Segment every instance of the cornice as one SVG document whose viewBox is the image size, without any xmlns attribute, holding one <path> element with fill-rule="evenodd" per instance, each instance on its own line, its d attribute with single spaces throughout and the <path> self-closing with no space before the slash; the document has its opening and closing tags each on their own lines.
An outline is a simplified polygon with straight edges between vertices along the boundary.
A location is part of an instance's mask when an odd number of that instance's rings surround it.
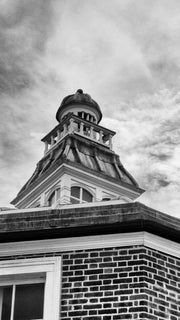
<svg viewBox="0 0 180 320">
<path fill-rule="evenodd" d="M 69 251 L 84 250 L 90 250 L 104 248 L 110 248 L 132 246 L 144 246 L 157 251 L 170 255 L 174 257 L 180 258 L 180 244 L 163 238 L 152 234 L 147 232 L 136 232 L 134 233 L 115 234 L 109 235 L 91 236 L 79 237 L 75 238 L 71 237 L 64 239 L 56 239 L 42 240 L 22 242 L 13 242 L 6 244 L 0 244 L 0 256 L 3 257 L 7 256 L 28 255 L 55 253 L 61 253 Z"/>
<path fill-rule="evenodd" d="M 98 172 L 94 172 L 86 167 L 86 171 L 80 164 L 72 163 L 69 161 L 64 159 L 60 164 L 60 162 L 56 163 L 48 172 L 43 174 L 26 190 L 12 201 L 12 205 L 13 204 L 17 206 L 29 203 L 35 198 L 33 197 L 38 197 L 46 188 L 52 184 L 57 182 L 61 177 L 65 173 L 69 174 L 73 177 L 79 178 L 85 180 L 87 180 L 92 183 L 103 188 L 107 188 L 108 190 L 116 193 L 125 194 L 133 200 L 137 198 L 141 194 L 145 191 L 144 190 L 133 186 L 127 183 L 108 177 L 108 181 L 106 175 L 102 173 Z"/>
<path fill-rule="evenodd" d="M 5 212 L 0 215 L 0 242 L 25 241 L 44 239 L 78 237 L 116 234 L 120 234 L 138 232 L 148 232 L 166 239 L 180 243 L 180 219 L 176 218 L 155 210 L 137 202 L 125 204 L 119 203 L 113 203 L 110 201 L 101 205 L 96 203 L 89 205 L 70 205 L 62 206 L 61 209 L 53 209 L 49 208 L 42 210 L 25 210 L 20 212 L 13 210 L 8 213 Z"/>
</svg>

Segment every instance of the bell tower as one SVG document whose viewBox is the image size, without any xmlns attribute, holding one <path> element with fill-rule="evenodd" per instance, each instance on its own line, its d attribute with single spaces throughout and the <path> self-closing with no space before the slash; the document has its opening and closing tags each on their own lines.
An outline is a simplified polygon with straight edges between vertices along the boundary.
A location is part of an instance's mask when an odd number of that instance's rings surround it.
<svg viewBox="0 0 180 320">
<path fill-rule="evenodd" d="M 112 138 L 115 134 L 115 132 L 99 125 L 102 118 L 101 110 L 98 104 L 93 100 L 89 94 L 84 93 L 82 89 L 78 89 L 76 93 L 68 96 L 64 98 L 57 112 L 56 117 L 58 125 L 54 128 L 41 140 L 45 146 L 44 154 L 41 160 L 37 164 L 36 168 L 33 174 L 12 202 L 19 209 L 38 207 L 49 207 L 58 208 L 65 204 L 71 205 L 76 204 L 80 205 L 86 202 L 117 201 L 120 203 L 126 203 L 131 202 L 144 192 L 138 185 L 134 178 L 129 174 L 120 161 L 119 157 L 113 150 Z"/>
</svg>

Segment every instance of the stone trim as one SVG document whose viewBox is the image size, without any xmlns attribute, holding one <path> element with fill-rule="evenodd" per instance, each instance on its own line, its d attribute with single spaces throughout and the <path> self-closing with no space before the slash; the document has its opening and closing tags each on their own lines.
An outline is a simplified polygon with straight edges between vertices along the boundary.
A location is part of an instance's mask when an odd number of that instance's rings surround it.
<svg viewBox="0 0 180 320">
<path fill-rule="evenodd" d="M 8 256 L 23 255 L 62 252 L 81 250 L 96 249 L 102 248 L 123 247 L 138 245 L 143 245 L 152 249 L 160 251 L 167 254 L 175 257 L 180 258 L 180 244 L 146 232 L 138 232 L 134 233 L 129 233 L 108 235 L 92 236 L 71 238 L 53 239 L 21 242 L 5 243 L 0 244 L 0 257 Z"/>
</svg>

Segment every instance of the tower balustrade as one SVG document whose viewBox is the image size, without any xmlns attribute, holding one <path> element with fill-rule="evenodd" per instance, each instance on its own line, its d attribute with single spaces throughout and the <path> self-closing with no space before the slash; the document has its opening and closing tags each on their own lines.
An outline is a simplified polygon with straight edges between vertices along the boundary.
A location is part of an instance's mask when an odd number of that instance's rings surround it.
<svg viewBox="0 0 180 320">
<path fill-rule="evenodd" d="M 108 148 L 112 151 L 112 138 L 115 134 L 115 132 L 111 130 L 107 129 L 92 122 L 83 119 L 73 114 L 68 114 L 64 120 L 50 132 L 41 140 L 45 143 L 45 148 L 44 155 L 48 152 L 56 145 L 68 134 L 75 134 L 80 136 L 85 137 Z"/>
</svg>

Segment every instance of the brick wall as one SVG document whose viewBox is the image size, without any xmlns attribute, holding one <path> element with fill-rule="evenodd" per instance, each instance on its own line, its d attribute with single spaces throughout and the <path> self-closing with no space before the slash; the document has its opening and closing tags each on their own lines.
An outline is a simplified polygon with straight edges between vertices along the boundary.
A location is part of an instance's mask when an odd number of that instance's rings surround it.
<svg viewBox="0 0 180 320">
<path fill-rule="evenodd" d="M 118 248 L 80 251 L 63 254 L 62 294 L 61 309 L 61 320 L 105 320 L 128 319 L 143 319 L 162 320 L 167 319 L 176 320 L 180 320 L 180 260 L 147 248 L 135 246 L 135 247 Z"/>
<path fill-rule="evenodd" d="M 180 320 L 180 259 L 175 258 L 142 246 L 133 246 L 133 247 L 87 250 L 72 252 L 47 254 L 44 256 L 62 256 L 62 280 L 61 305 L 61 320 L 100 320 L 133 319 L 170 320 Z M 42 257 L 42 254 L 10 257 L 1 257 L 0 260 L 4 260 Z"/>
</svg>

